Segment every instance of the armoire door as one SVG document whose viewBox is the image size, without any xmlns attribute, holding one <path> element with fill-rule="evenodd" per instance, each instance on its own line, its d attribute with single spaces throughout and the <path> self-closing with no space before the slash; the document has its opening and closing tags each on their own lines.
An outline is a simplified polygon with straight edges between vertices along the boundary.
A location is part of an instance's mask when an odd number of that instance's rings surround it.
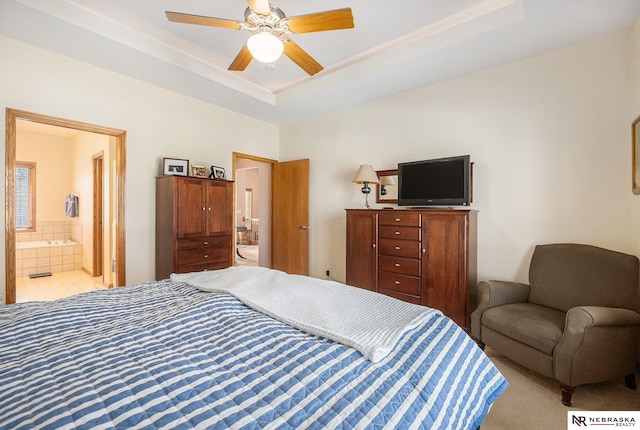
<svg viewBox="0 0 640 430">
<path fill-rule="evenodd" d="M 177 180 L 178 194 L 178 203 L 177 207 L 180 208 L 177 215 L 178 222 L 177 231 L 178 238 L 200 237 L 205 235 L 205 220 L 206 204 L 203 186 L 203 181 L 199 179 L 181 178 Z"/>
<path fill-rule="evenodd" d="M 231 234 L 232 227 L 231 226 L 232 221 L 228 215 L 231 214 L 230 207 L 231 192 L 227 182 L 206 181 L 206 236 L 225 234 Z"/>
<path fill-rule="evenodd" d="M 467 265 L 465 253 L 466 245 L 466 218 L 464 212 L 459 215 L 423 215 L 423 242 L 426 246 L 426 255 L 423 259 L 423 281 L 424 289 L 423 304 L 440 310 L 462 326 L 466 326 L 467 294 Z"/>
<path fill-rule="evenodd" d="M 374 291 L 376 291 L 377 283 L 377 212 L 358 210 L 347 212 L 346 280 L 346 284 Z"/>
</svg>

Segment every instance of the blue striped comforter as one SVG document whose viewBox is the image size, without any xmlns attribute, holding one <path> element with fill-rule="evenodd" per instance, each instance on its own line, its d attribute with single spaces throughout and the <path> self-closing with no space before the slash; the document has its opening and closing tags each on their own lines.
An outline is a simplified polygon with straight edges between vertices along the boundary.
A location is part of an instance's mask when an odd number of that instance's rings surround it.
<svg viewBox="0 0 640 430">
<path fill-rule="evenodd" d="M 205 293 L 192 287 L 166 280 L 81 295 L 52 302 L 29 303 L 0 307 L 0 429 L 139 429 L 378 428 L 475 429 L 480 425 L 491 403 L 506 388 L 506 381 L 470 338 L 449 319 L 437 314 L 426 324 L 405 334 L 389 356 L 374 364 L 352 348 L 297 330 L 251 309 L 225 293 Z"/>
</svg>

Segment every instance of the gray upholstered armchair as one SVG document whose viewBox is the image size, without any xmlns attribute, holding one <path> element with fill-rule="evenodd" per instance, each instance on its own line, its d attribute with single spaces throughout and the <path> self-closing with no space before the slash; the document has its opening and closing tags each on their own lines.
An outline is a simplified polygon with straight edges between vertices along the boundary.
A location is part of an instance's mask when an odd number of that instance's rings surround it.
<svg viewBox="0 0 640 430">
<path fill-rule="evenodd" d="M 563 404 L 570 406 L 573 392 L 577 385 L 607 381 L 624 376 L 627 387 L 636 389 L 635 374 L 639 348 L 640 326 L 640 284 L 639 261 L 637 257 L 588 245 L 572 244 L 537 245 L 530 264 L 529 285 L 502 281 L 485 281 L 478 285 L 478 307 L 471 315 L 471 334 L 482 346 L 487 345 L 520 364 L 538 373 L 556 379 L 560 384 Z"/>
</svg>

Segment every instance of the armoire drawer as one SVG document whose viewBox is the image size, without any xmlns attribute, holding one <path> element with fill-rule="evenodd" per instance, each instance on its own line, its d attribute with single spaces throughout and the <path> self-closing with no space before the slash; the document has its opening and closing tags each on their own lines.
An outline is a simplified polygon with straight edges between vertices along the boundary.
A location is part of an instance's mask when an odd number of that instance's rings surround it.
<svg viewBox="0 0 640 430">
<path fill-rule="evenodd" d="M 225 247 L 228 249 L 229 243 L 229 236 L 209 236 L 207 237 L 181 239 L 178 240 L 178 250 L 179 252 L 183 251 L 196 250 L 216 248 Z"/>
<path fill-rule="evenodd" d="M 391 291 L 418 296 L 420 295 L 420 278 L 416 277 L 385 272 L 379 272 L 378 284 L 378 288 Z"/>
<path fill-rule="evenodd" d="M 380 290 L 379 292 L 386 295 L 406 302 L 415 304 L 420 305 L 421 303 L 421 297 L 407 294 L 400 293 L 395 291 L 387 290 Z"/>
<path fill-rule="evenodd" d="M 421 260 L 413 258 L 407 258 L 381 255 L 379 257 L 378 266 L 380 271 L 402 274 L 419 277 L 421 273 Z"/>
<path fill-rule="evenodd" d="M 178 265 L 198 264 L 219 261 L 229 261 L 229 250 L 222 248 L 215 248 L 213 249 L 208 249 L 178 252 L 177 258 L 178 262 Z"/>
<path fill-rule="evenodd" d="M 400 210 L 395 211 L 391 211 L 387 212 L 383 211 L 379 213 L 379 225 L 390 225 L 411 226 L 420 227 L 420 214 L 412 212 L 404 212 Z"/>
<path fill-rule="evenodd" d="M 386 255 L 419 259 L 421 258 L 422 253 L 421 242 L 416 241 L 381 239 L 379 242 L 378 250 L 381 255 Z"/>
<path fill-rule="evenodd" d="M 228 260 L 224 261 L 217 261 L 205 263 L 197 264 L 193 264 L 177 265 L 177 273 L 183 273 L 198 272 L 212 270 L 222 269 L 226 268 L 230 266 L 230 262 Z"/>
<path fill-rule="evenodd" d="M 380 225 L 379 228 L 379 238 L 394 239 L 412 240 L 419 241 L 421 234 L 421 227 L 398 226 L 394 226 Z"/>
</svg>

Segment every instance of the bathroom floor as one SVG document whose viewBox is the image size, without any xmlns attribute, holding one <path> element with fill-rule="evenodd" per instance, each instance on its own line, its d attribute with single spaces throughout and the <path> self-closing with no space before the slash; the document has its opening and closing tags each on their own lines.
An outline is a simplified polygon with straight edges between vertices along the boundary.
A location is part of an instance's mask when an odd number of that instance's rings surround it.
<svg viewBox="0 0 640 430">
<path fill-rule="evenodd" d="M 28 277 L 21 277 L 16 279 L 16 302 L 37 301 L 49 301 L 89 291 L 107 289 L 102 284 L 102 276 L 94 278 L 82 270 L 70 271 L 54 273 L 50 276 L 32 279 Z"/>
</svg>

